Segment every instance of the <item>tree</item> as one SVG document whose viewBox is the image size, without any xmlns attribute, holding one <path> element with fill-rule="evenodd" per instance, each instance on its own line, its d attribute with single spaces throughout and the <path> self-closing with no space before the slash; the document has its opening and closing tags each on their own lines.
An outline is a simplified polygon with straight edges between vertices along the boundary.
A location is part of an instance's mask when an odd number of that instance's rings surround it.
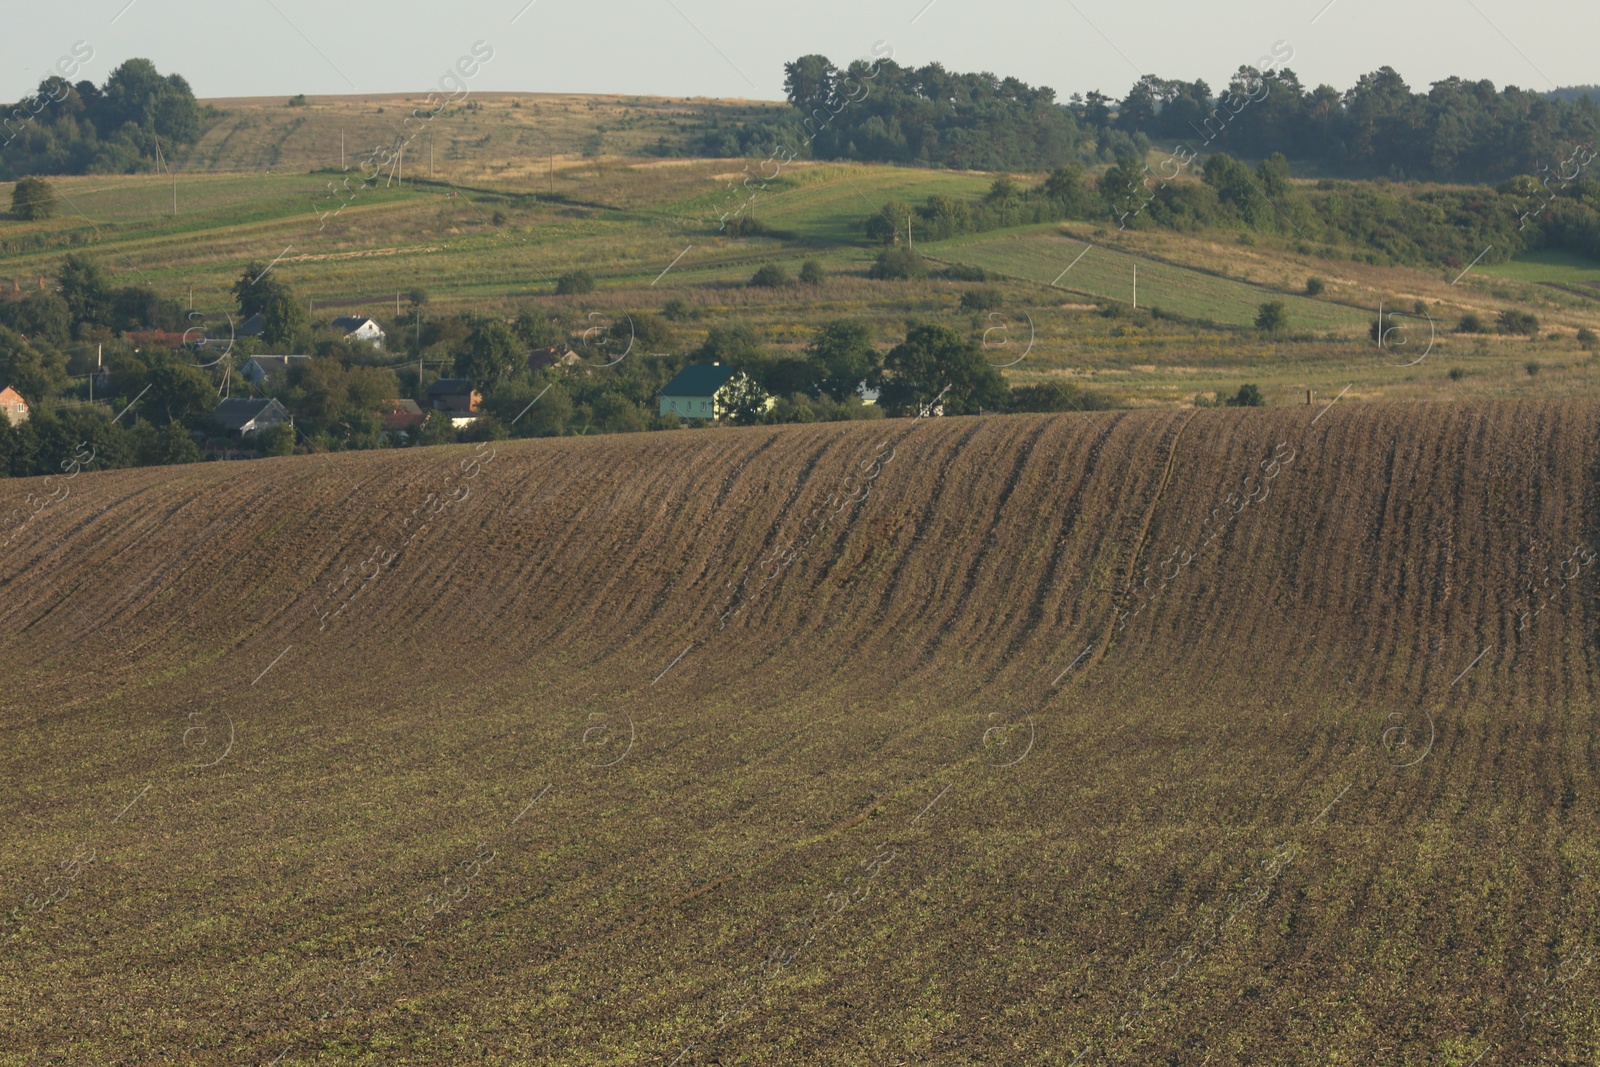
<svg viewBox="0 0 1600 1067">
<path fill-rule="evenodd" d="M 486 320 L 479 323 L 467 338 L 465 350 L 456 358 L 455 372 L 458 377 L 469 378 L 483 391 L 489 392 L 511 378 L 526 365 L 527 351 L 517 334 L 511 327 L 497 320 Z"/>
<path fill-rule="evenodd" d="M 168 421 L 152 427 L 143 434 L 136 453 L 138 465 L 172 465 L 199 462 L 203 457 L 200 449 L 184 425 L 175 421 Z"/>
<path fill-rule="evenodd" d="M 758 287 L 775 288 L 790 285 L 790 278 L 787 272 L 780 264 L 766 264 L 759 268 L 748 284 L 752 287 Z"/>
<path fill-rule="evenodd" d="M 799 281 L 804 284 L 811 285 L 821 285 L 825 278 L 825 272 L 819 261 L 808 259 L 803 262 L 799 272 Z"/>
<path fill-rule="evenodd" d="M 14 387 L 33 405 L 65 388 L 68 381 L 65 357 L 55 350 L 34 345 L 10 328 L 0 327 L 0 382 Z"/>
<path fill-rule="evenodd" d="M 419 445 L 433 445 L 454 443 L 459 439 L 451 417 L 447 412 L 433 411 L 428 414 L 419 434 Z"/>
<path fill-rule="evenodd" d="M 513 328 L 518 339 L 530 349 L 551 347 L 564 343 L 568 334 L 558 320 L 549 316 L 538 308 L 526 308 L 518 315 Z"/>
<path fill-rule="evenodd" d="M 1268 334 L 1281 334 L 1288 328 L 1288 318 L 1286 308 L 1282 301 L 1271 301 L 1260 305 L 1255 320 L 1256 328 Z"/>
<path fill-rule="evenodd" d="M 768 408 L 769 396 L 753 378 L 742 372 L 738 372 L 717 393 L 720 406 L 735 425 L 748 426 L 757 424 Z"/>
<path fill-rule="evenodd" d="M 1227 406 L 1246 407 L 1253 407 L 1264 406 L 1265 401 L 1258 387 L 1254 384 L 1243 384 L 1235 395 L 1225 401 Z"/>
<path fill-rule="evenodd" d="M 255 442 L 258 449 L 268 456 L 279 457 L 293 454 L 295 443 L 295 431 L 288 423 L 282 423 L 262 429 L 256 435 Z"/>
<path fill-rule="evenodd" d="M 856 395 L 863 382 L 873 384 L 880 378 L 882 367 L 882 356 L 872 347 L 870 330 L 862 323 L 844 320 L 837 320 L 825 324 L 819 329 L 807 350 L 811 360 L 819 365 L 822 373 L 816 384 L 819 392 L 841 403 Z"/>
<path fill-rule="evenodd" d="M 941 325 L 921 325 L 911 329 L 903 342 L 890 351 L 884 360 L 884 380 L 879 399 L 879 404 L 903 414 L 930 403 L 943 392 L 942 406 L 947 414 L 976 414 L 981 409 L 997 410 L 1006 407 L 1009 391 L 1000 372 L 986 361 L 978 344 Z"/>
<path fill-rule="evenodd" d="M 198 428 L 208 420 L 217 403 L 216 388 L 204 373 L 192 366 L 168 358 L 150 367 L 144 379 L 150 390 L 144 394 L 141 411 L 150 412 L 163 412 L 168 422 L 178 422 Z"/>
<path fill-rule="evenodd" d="M 302 347 L 310 332 L 309 314 L 286 285 L 273 289 L 269 299 L 262 311 L 263 321 L 262 340 L 267 344 L 278 348 L 289 349 Z"/>
<path fill-rule="evenodd" d="M 890 200 L 881 209 L 866 216 L 862 221 L 861 225 L 867 237 L 874 242 L 882 244 L 893 244 L 897 242 L 901 234 L 909 224 L 913 211 L 907 204 L 898 200 Z"/>
<path fill-rule="evenodd" d="M 1324 279 L 1316 276 L 1312 276 L 1307 279 L 1305 290 L 1308 296 L 1316 296 L 1320 295 L 1325 291 L 1326 285 Z"/>
<path fill-rule="evenodd" d="M 74 253 L 66 256 L 57 276 L 62 296 L 66 301 L 75 323 L 108 324 L 112 301 L 111 289 L 103 270 L 95 260 L 85 254 Z"/>
<path fill-rule="evenodd" d="M 31 292 L 20 301 L 0 302 L 0 324 L 8 326 L 33 342 L 39 342 L 58 347 L 68 344 L 71 336 L 72 318 L 70 308 L 59 294 L 46 290 Z"/>
<path fill-rule="evenodd" d="M 18 181 L 12 191 L 11 214 L 18 220 L 29 221 L 47 219 L 56 214 L 57 200 L 52 186 L 44 178 L 26 177 Z"/>
</svg>

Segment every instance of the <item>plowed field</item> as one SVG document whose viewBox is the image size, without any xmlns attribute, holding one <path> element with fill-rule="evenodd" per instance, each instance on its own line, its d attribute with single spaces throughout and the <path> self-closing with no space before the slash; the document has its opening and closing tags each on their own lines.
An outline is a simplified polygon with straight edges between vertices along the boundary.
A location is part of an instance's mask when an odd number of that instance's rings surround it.
<svg viewBox="0 0 1600 1067">
<path fill-rule="evenodd" d="M 1321 407 L 929 420 L 663 433 L 121 471 L 7 485 L 8 507 L 42 507 L 0 554 L 4 849 L 0 853 L 0 1063 L 962 1064 L 1595 1064 L 1600 845 L 1596 736 L 1597 403 Z"/>
</svg>

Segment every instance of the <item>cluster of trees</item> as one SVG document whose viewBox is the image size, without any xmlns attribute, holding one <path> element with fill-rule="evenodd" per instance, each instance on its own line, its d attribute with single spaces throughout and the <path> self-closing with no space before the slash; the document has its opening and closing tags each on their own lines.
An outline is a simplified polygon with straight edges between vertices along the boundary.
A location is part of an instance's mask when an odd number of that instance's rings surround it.
<svg viewBox="0 0 1600 1067">
<path fill-rule="evenodd" d="M 1346 91 L 1325 84 L 1309 88 L 1277 60 L 1239 68 L 1220 93 L 1205 82 L 1144 76 L 1119 100 L 1095 90 L 1058 103 L 1052 89 L 986 73 L 954 73 L 934 62 L 915 69 L 883 59 L 840 67 L 814 53 L 785 64 L 785 93 L 795 112 L 790 117 L 708 130 L 689 148 L 692 154 L 733 156 L 782 151 L 787 156 L 994 170 L 1046 170 L 1070 161 L 1141 160 L 1154 140 L 1185 143 L 1201 154 L 1221 149 L 1255 160 L 1277 153 L 1331 176 L 1492 183 L 1554 167 L 1574 143 L 1590 143 L 1600 127 L 1600 108 L 1586 91 L 1543 93 L 1450 77 L 1416 93 L 1391 66 L 1364 75 Z"/>
<path fill-rule="evenodd" d="M 922 274 L 920 262 L 907 246 L 908 229 L 915 239 L 940 240 L 964 233 L 1056 220 L 1107 220 L 1129 228 L 1161 227 L 1184 231 L 1216 228 L 1287 235 L 1300 242 L 1349 247 L 1354 258 L 1376 264 L 1434 264 L 1460 268 L 1490 248 L 1483 262 L 1501 262 L 1528 250 L 1564 250 L 1600 259 L 1600 174 L 1553 182 L 1521 176 L 1492 187 L 1418 188 L 1382 183 L 1319 180 L 1315 185 L 1293 182 L 1289 161 L 1277 152 L 1251 167 L 1221 151 L 1189 170 L 1175 158 L 1153 168 L 1138 160 L 1121 160 L 1091 182 L 1081 164 L 1072 161 L 1053 170 L 1044 182 L 1028 187 L 1002 174 L 982 198 L 969 199 L 936 193 L 915 207 L 894 199 L 859 220 L 858 226 L 870 241 L 890 246 L 873 269 L 874 278 L 905 278 Z"/>
<path fill-rule="evenodd" d="M 35 94 L 0 113 L 0 180 L 11 181 L 23 176 L 45 174 L 128 173 L 149 169 L 157 158 L 158 144 L 164 153 L 199 140 L 203 115 L 186 80 L 178 74 L 162 76 L 151 61 L 135 57 L 115 68 L 100 88 L 87 79 L 74 84 L 58 74 L 45 78 Z"/>
<path fill-rule="evenodd" d="M 660 356 L 677 345 L 677 324 L 695 315 L 682 300 L 669 300 L 660 312 L 565 321 L 532 303 L 511 321 L 469 312 L 425 317 L 426 292 L 412 291 L 411 323 L 388 322 L 389 348 L 383 352 L 308 321 L 304 304 L 279 273 L 252 262 L 234 284 L 234 322 L 259 312 L 267 324 L 267 338 L 228 338 L 217 316 L 200 317 L 143 286 L 115 286 L 94 258 L 73 253 L 57 269 L 54 286 L 0 303 L 0 384 L 14 385 L 32 406 L 32 418 L 13 429 L 0 420 L 0 474 L 52 474 L 80 442 L 93 449 L 98 467 L 196 461 L 222 436 L 213 415 L 222 394 L 276 397 L 295 416 L 295 426 L 264 433 L 253 444 L 262 453 L 375 448 L 507 437 L 622 432 L 677 428 L 681 420 L 659 414 L 659 392 L 685 364 L 719 362 L 740 372 L 733 421 L 740 424 L 825 421 L 919 414 L 1075 410 L 1106 406 L 1102 399 L 1073 389 L 1034 388 L 1011 391 L 978 342 L 945 325 L 911 325 L 901 342 L 882 352 L 863 323 L 845 320 L 825 323 L 802 350 L 775 352 L 747 325 L 717 323 L 693 350 Z M 424 400 L 428 386 L 442 376 L 469 378 L 484 396 L 483 417 L 459 432 L 444 413 L 431 413 L 418 433 L 402 438 L 383 429 L 382 417 L 401 396 Z M 249 355 L 287 351 L 307 354 L 286 372 L 253 386 L 238 372 Z M 110 378 L 94 390 L 89 375 L 71 376 L 68 351 L 93 357 L 98 349 Z M 531 352 L 571 346 L 578 362 L 530 368 Z M 173 349 L 140 333 L 146 330 L 184 331 L 197 344 Z M 975 289 L 971 308 L 990 307 L 995 294 Z M 877 404 L 864 403 L 863 389 L 878 391 Z"/>
<path fill-rule="evenodd" d="M 1232 92 L 1251 94 L 1248 105 L 1218 114 L 1205 82 L 1181 83 L 1146 75 L 1120 103 L 1114 123 L 1121 130 L 1189 143 L 1197 148 L 1212 142 L 1235 154 L 1259 159 L 1276 152 L 1337 176 L 1495 183 L 1520 174 L 1538 174 L 1566 156 L 1572 144 L 1592 143 L 1600 126 L 1600 108 L 1589 94 L 1547 94 L 1453 77 L 1433 83 L 1427 92 L 1413 92 L 1396 70 L 1387 66 L 1362 76 L 1344 92 L 1325 84 L 1308 90 L 1290 68 L 1259 73 L 1242 66 L 1230 82 Z"/>
</svg>

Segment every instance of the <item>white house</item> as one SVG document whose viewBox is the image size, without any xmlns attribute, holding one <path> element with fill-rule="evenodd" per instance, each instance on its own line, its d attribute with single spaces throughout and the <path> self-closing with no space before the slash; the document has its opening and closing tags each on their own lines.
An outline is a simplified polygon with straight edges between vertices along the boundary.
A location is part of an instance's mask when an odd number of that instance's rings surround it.
<svg viewBox="0 0 1600 1067">
<path fill-rule="evenodd" d="M 334 319 L 332 325 L 343 333 L 345 339 L 363 341 L 370 344 L 375 348 L 382 349 L 386 334 L 373 319 L 357 316 L 342 316 Z"/>
</svg>

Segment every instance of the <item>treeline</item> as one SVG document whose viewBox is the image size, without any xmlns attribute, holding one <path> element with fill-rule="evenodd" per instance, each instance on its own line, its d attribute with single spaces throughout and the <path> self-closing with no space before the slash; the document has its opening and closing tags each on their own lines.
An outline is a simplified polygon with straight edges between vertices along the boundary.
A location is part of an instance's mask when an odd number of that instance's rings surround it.
<svg viewBox="0 0 1600 1067">
<path fill-rule="evenodd" d="M 45 174 L 132 173 L 153 167 L 159 147 L 164 154 L 199 140 L 203 115 L 186 80 L 178 74 L 163 76 L 149 60 L 136 58 L 119 65 L 99 88 L 91 80 L 68 81 L 94 52 L 78 50 L 58 64 L 58 71 L 41 82 L 37 92 L 0 113 L 0 180 L 11 181 L 23 176 Z"/>
<path fill-rule="evenodd" d="M 1199 155 L 1224 150 L 1235 156 L 1261 159 L 1275 153 L 1329 176 L 1494 183 L 1522 174 L 1542 175 L 1579 144 L 1590 144 L 1600 135 L 1600 107 L 1588 93 L 1541 93 L 1453 77 L 1435 83 L 1425 92 L 1413 91 L 1390 66 L 1363 76 L 1348 90 L 1304 86 L 1287 63 L 1294 51 L 1280 43 L 1271 54 L 1239 68 L 1220 92 L 1204 82 L 1143 76 L 1120 101 L 1095 90 L 1058 103 L 1053 90 L 986 73 L 953 73 L 934 63 L 911 69 L 884 57 L 839 68 L 821 55 L 807 55 L 785 65 L 785 91 L 794 113 L 786 119 L 704 131 L 690 150 L 709 155 L 774 154 L 780 163 L 794 157 L 993 170 L 1047 170 L 1069 162 L 1141 159 L 1153 141 L 1182 143 Z"/>
</svg>

